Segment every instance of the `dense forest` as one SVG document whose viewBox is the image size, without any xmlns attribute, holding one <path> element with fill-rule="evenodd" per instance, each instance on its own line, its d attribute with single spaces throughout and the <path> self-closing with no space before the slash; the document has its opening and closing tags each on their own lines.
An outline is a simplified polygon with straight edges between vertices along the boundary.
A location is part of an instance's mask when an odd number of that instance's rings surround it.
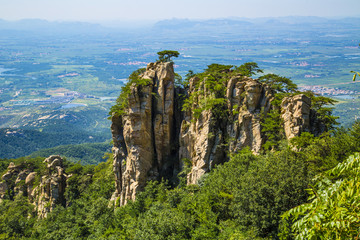
<svg viewBox="0 0 360 240">
<path fill-rule="evenodd" d="M 108 161 L 95 166 L 91 165 L 85 166 L 68 162 L 66 172 L 73 174 L 66 191 L 68 207 L 59 206 L 44 219 L 39 219 L 34 213 L 34 206 L 29 203 L 26 197 L 18 196 L 14 200 L 6 199 L 0 205 L 0 219 L 1 239 L 279 239 L 310 239 L 321 236 L 325 239 L 356 239 L 359 227 L 359 187 L 358 178 L 360 159 L 358 155 L 351 155 L 360 150 L 358 139 L 360 132 L 360 123 L 355 123 L 351 129 L 341 129 L 316 137 L 306 134 L 293 139 L 290 143 L 282 142 L 279 150 L 269 152 L 256 156 L 246 149 L 232 156 L 230 161 L 220 166 L 202 178 L 198 185 L 186 185 L 184 173 L 179 174 L 180 183 L 176 188 L 170 188 L 166 181 L 158 182 L 149 182 L 144 192 L 140 193 L 135 201 L 116 209 L 109 205 L 109 200 L 114 189 L 111 155 Z M 32 159 L 19 158 L 14 163 L 29 162 L 40 165 L 43 158 Z M 2 174 L 8 165 L 9 160 L 2 160 L 0 165 Z"/>
<path fill-rule="evenodd" d="M 87 143 L 94 144 L 108 140 L 107 136 L 103 136 L 99 134 L 94 134 L 88 131 L 85 131 L 81 129 L 77 129 L 76 127 L 66 128 L 66 126 L 59 124 L 45 127 L 42 131 L 31 129 L 5 128 L 0 128 L 0 150 L 2 158 L 16 158 L 29 155 L 35 152 L 48 149 L 57 147 L 61 149 L 61 145 L 76 145 L 85 146 Z M 64 154 L 64 151 L 59 153 Z M 65 154 L 65 156 L 70 156 L 69 155 Z M 39 155 L 36 152 L 35 155 Z"/>
<path fill-rule="evenodd" d="M 114 188 L 113 159 L 110 153 L 105 154 L 108 160 L 97 165 L 86 165 L 65 161 L 64 170 L 71 176 L 68 180 L 65 194 L 66 206 L 58 206 L 44 218 L 39 218 L 26 197 L 8 190 L 0 204 L 0 239 L 170 239 L 319 239 L 359 239 L 360 197 L 359 173 L 360 167 L 360 157 L 356 152 L 360 151 L 360 122 L 355 122 L 350 129 L 336 127 L 336 118 L 331 115 L 332 108 L 328 106 L 333 100 L 307 93 L 315 103 L 319 115 L 325 122 L 327 131 L 318 136 L 305 132 L 289 141 L 277 134 L 281 121 L 275 108 L 266 120 L 264 129 L 270 142 L 262 149 L 261 154 L 254 154 L 247 148 L 235 153 L 229 153 L 229 161 L 219 165 L 209 173 L 204 174 L 196 184 L 186 184 L 189 165 L 186 161 L 176 179 L 152 181 L 148 182 L 143 192 L 137 194 L 136 199 L 121 207 L 114 207 L 119 204 L 110 201 Z M 289 79 L 273 75 L 265 75 L 259 79 L 272 87 L 276 93 L 274 100 L 275 105 L 279 103 L 283 97 L 297 93 L 296 86 Z M 218 110 L 218 115 L 223 113 L 223 83 L 215 78 L 207 78 L 207 85 L 215 94 L 204 104 L 199 104 L 197 108 L 192 108 L 195 114 L 206 109 Z M 221 76 L 231 68 L 245 75 L 252 75 L 260 72 L 256 64 L 252 63 L 236 67 L 214 64 L 198 77 L 210 72 L 214 76 Z M 10 159 L 15 165 L 28 165 L 40 176 L 47 170 L 42 166 L 43 157 Z M 129 85 L 127 85 L 112 110 L 121 114 L 126 104 Z M 201 96 L 190 95 L 184 102 L 184 109 L 197 99 L 201 102 Z M 4 159 L 0 161 L 0 175 L 4 174 L 7 170 L 10 160 Z M 130 79 L 130 83 L 147 84 L 132 75 Z M 187 87 L 187 80 L 178 79 L 178 84 Z M 190 71 L 188 77 L 194 77 Z"/>
</svg>

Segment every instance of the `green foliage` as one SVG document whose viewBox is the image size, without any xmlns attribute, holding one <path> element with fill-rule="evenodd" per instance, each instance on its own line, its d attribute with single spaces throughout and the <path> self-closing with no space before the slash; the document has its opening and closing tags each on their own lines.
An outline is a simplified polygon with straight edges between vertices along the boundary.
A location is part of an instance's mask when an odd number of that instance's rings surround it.
<svg viewBox="0 0 360 240">
<path fill-rule="evenodd" d="M 306 95 L 311 98 L 312 105 L 312 109 L 316 111 L 321 122 L 324 124 L 327 131 L 334 129 L 335 126 L 339 124 L 336 120 L 339 118 L 337 117 L 332 115 L 332 112 L 334 108 L 330 106 L 335 104 L 337 101 L 328 97 L 320 96 L 315 95 L 313 92 L 307 91 L 309 92 L 305 92 Z"/>
<path fill-rule="evenodd" d="M 359 181 L 360 171 L 360 156 L 357 152 L 355 155 L 351 156 L 344 162 L 339 164 L 334 168 L 315 178 L 316 181 L 315 186 L 308 190 L 311 202 L 298 206 L 290 210 L 283 215 L 284 222 L 290 219 L 293 219 L 292 229 L 295 239 L 359 239 L 360 215 L 359 209 L 360 205 L 360 185 Z"/>
<path fill-rule="evenodd" d="M 278 239 L 278 235 L 285 240 L 298 235 L 298 239 L 312 239 L 307 235 L 301 235 L 304 231 L 303 226 L 315 233 L 313 238 L 336 239 L 336 234 L 344 239 L 355 239 L 353 229 L 359 228 L 357 207 L 360 193 L 359 184 L 360 154 L 343 161 L 355 151 L 359 151 L 360 122 L 356 122 L 351 129 L 339 129 L 331 134 L 325 134 L 319 137 L 306 133 L 292 140 L 290 146 L 282 146 L 276 150 L 259 155 L 254 155 L 247 148 L 236 154 L 232 154 L 229 161 L 215 168 L 203 178 L 198 185 L 187 185 L 183 183 L 171 189 L 166 182 L 149 182 L 143 192 L 137 194 L 137 198 L 126 205 L 115 209 L 109 207 L 109 201 L 114 189 L 111 154 L 108 160 L 96 166 L 75 164 L 65 161 L 66 173 L 71 174 L 66 191 L 67 207 L 58 206 L 44 219 L 38 219 L 33 215 L 32 206 L 24 199 L 4 200 L 0 205 L 0 230 L 2 239 L 223 239 L 248 239 Z M 43 159 L 34 160 L 24 158 L 11 160 L 16 164 L 34 164 L 36 172 Z M 183 158 L 184 171 L 180 176 L 185 177 L 192 162 Z M 313 184 L 312 178 L 318 173 L 311 191 L 306 190 Z M 310 193 L 311 202 L 307 201 Z"/>
<path fill-rule="evenodd" d="M 178 51 L 168 50 L 164 50 L 162 51 L 161 51 L 157 53 L 159 58 L 158 61 L 163 62 L 169 62 L 173 61 L 170 59 L 173 57 L 177 57 L 179 56 L 179 52 Z"/>
<path fill-rule="evenodd" d="M 264 83 L 268 85 L 275 93 L 273 100 L 271 102 L 272 107 L 269 112 L 270 113 L 265 114 L 262 109 L 261 123 L 262 122 L 262 131 L 266 138 L 266 142 L 262 145 L 263 149 L 268 150 L 274 150 L 278 148 L 280 141 L 285 138 L 283 131 L 282 121 L 281 116 L 281 103 L 284 97 L 293 95 L 297 93 L 297 85 L 293 83 L 290 79 L 273 74 L 269 74 L 259 77 L 259 81 Z"/>
<path fill-rule="evenodd" d="M 264 134 L 266 138 L 266 142 L 262 145 L 262 148 L 266 150 L 272 150 L 277 149 L 278 145 L 279 147 L 279 142 L 284 139 L 283 129 L 281 123 L 282 123 L 280 110 L 277 108 L 273 108 L 269 113 L 262 117 L 262 128 L 261 130 Z"/>
<path fill-rule="evenodd" d="M 235 72 L 238 73 L 242 74 L 242 75 L 250 77 L 254 75 L 259 73 L 263 73 L 263 71 L 259 68 L 257 63 L 253 62 L 247 62 L 249 63 L 244 63 L 244 64 L 240 66 L 235 68 Z"/>
<path fill-rule="evenodd" d="M 52 148 L 57 146 L 79 144 L 93 142 L 100 142 L 105 141 L 109 138 L 103 136 L 99 136 L 95 132 L 90 133 L 75 127 L 71 127 L 67 128 L 63 125 L 59 124 L 59 122 L 54 122 L 54 127 L 45 128 L 41 131 L 28 129 L 12 129 L 8 128 L 0 129 L 0 158 L 15 158 L 27 156 L 38 150 Z M 89 138 L 90 135 L 94 138 Z M 36 154 L 33 156 L 40 156 Z"/>
<path fill-rule="evenodd" d="M 31 154 L 30 157 L 36 157 L 40 156 L 43 157 L 47 157 L 51 155 L 60 155 L 66 158 L 67 160 L 75 163 L 80 161 L 82 165 L 89 164 L 97 164 L 105 160 L 103 159 L 104 153 L 109 153 L 111 149 L 109 142 L 102 143 L 87 143 L 76 145 L 66 145 L 37 151 Z"/>
<path fill-rule="evenodd" d="M 259 77 L 259 81 L 264 83 L 268 85 L 274 90 L 278 93 L 280 92 L 283 93 L 296 93 L 297 91 L 297 85 L 294 83 L 288 78 L 279 76 L 275 74 L 266 74 L 266 75 Z"/>
<path fill-rule="evenodd" d="M 360 133 L 359 122 L 356 122 L 351 129 L 339 128 L 331 133 L 325 133 L 318 137 L 314 137 L 311 133 L 302 133 L 301 136 L 293 138 L 290 143 L 291 147 L 295 149 L 296 151 L 297 158 L 302 159 L 308 165 L 309 169 L 315 174 L 317 174 L 330 169 L 340 162 L 344 161 L 348 157 L 355 152 L 360 151 L 360 145 L 358 139 Z"/>
<path fill-rule="evenodd" d="M 139 220 L 138 227 L 135 233 L 134 239 L 144 240 L 161 239 L 179 239 L 177 240 L 186 239 L 190 239 L 192 226 L 193 222 L 188 219 L 185 213 L 173 208 L 167 204 L 156 203 L 147 211 L 139 216 Z"/>
<path fill-rule="evenodd" d="M 199 118 L 203 111 L 211 110 L 215 117 L 216 118 L 226 117 L 227 110 L 226 105 L 226 86 L 227 82 L 233 74 L 232 65 L 211 64 L 203 73 L 195 74 L 194 76 L 193 72 L 189 72 L 188 78 L 195 77 L 199 79 L 196 82 L 195 89 L 192 90 L 192 92 L 184 102 L 183 106 L 183 110 L 191 110 L 195 118 Z"/>
<path fill-rule="evenodd" d="M 34 206 L 29 203 L 25 197 L 17 197 L 14 201 L 6 200 L 0 203 L 0 239 L 9 240 L 9 239 L 13 240 L 22 239 L 30 237 L 33 229 L 34 221 L 35 223 L 35 218 L 32 217 Z"/>
<path fill-rule="evenodd" d="M 114 113 L 120 116 L 125 113 L 125 109 L 127 108 L 128 104 L 128 99 L 129 95 L 131 92 L 131 86 L 140 87 L 149 84 L 150 79 L 141 79 L 140 75 L 145 72 L 146 68 L 141 68 L 132 72 L 128 79 L 128 82 L 122 87 L 121 92 L 119 96 L 116 101 L 115 105 L 111 107 L 109 114 L 110 116 Z"/>
<path fill-rule="evenodd" d="M 233 156 L 231 160 L 215 170 L 209 177 L 205 187 L 208 192 L 214 210 L 223 220 L 230 219 L 234 219 L 236 223 L 244 229 L 253 229 L 257 236 L 267 237 L 276 236 L 281 213 L 306 200 L 306 194 L 304 190 L 309 181 L 308 171 L 301 161 L 297 160 L 289 150 L 283 150 L 283 151 L 262 156 L 254 156 L 249 152 L 240 154 Z"/>
<path fill-rule="evenodd" d="M 186 75 L 185 74 L 185 79 L 182 84 L 186 89 L 189 85 L 189 83 L 190 79 L 194 77 L 195 75 L 195 73 L 191 70 L 190 69 Z"/>
</svg>

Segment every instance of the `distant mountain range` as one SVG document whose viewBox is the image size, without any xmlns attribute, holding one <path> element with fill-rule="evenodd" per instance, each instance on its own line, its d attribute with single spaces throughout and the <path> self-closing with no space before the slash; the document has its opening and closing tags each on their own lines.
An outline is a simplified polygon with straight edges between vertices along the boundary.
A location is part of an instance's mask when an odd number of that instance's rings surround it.
<svg viewBox="0 0 360 240">
<path fill-rule="evenodd" d="M 183 30 L 208 29 L 212 29 L 213 28 L 226 30 L 235 27 L 247 28 L 256 27 L 279 27 L 295 25 L 311 26 L 332 25 L 340 26 L 344 24 L 358 26 L 360 25 L 360 18 L 351 17 L 347 18 L 330 18 L 314 17 L 288 16 L 290 17 L 266 18 L 235 18 L 213 19 L 196 20 L 192 19 L 168 19 L 159 21 L 149 27 L 151 25 L 144 23 L 134 22 L 134 29 L 142 29 L 146 28 L 154 30 Z M 123 23 L 121 22 L 105 23 L 102 24 L 98 23 L 79 22 L 61 21 L 50 21 L 38 19 L 26 19 L 15 21 L 8 21 L 0 19 L 0 30 L 33 31 L 80 33 L 87 32 L 112 31 L 116 29 L 131 29 L 132 22 Z"/>
<path fill-rule="evenodd" d="M 235 27 L 250 28 L 257 27 L 255 28 L 268 27 L 290 27 L 295 25 L 300 26 L 307 27 L 311 26 L 315 27 L 324 26 L 335 25 L 339 26 L 344 25 L 350 26 L 348 25 L 359 26 L 360 24 L 360 18 L 348 18 L 334 19 L 318 17 L 305 17 L 298 16 L 294 17 L 289 17 L 267 18 L 256 18 L 252 19 L 248 18 L 234 18 L 218 19 L 200 20 L 178 19 L 163 20 L 156 23 L 154 26 L 155 29 L 179 29 L 212 28 L 220 29 L 227 28 Z"/>
</svg>

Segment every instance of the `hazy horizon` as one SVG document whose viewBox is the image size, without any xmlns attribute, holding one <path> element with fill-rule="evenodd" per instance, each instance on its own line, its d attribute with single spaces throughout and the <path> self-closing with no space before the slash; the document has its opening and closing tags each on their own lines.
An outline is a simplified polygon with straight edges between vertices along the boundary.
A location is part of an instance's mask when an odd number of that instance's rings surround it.
<svg viewBox="0 0 360 240">
<path fill-rule="evenodd" d="M 25 19 L 41 19 L 51 21 L 71 21 L 94 22 L 155 22 L 160 20 L 176 18 L 183 19 L 192 19 L 247 18 L 282 17 L 293 16 L 308 16 L 332 18 L 345 17 L 360 17 L 360 1 L 356 0 L 319 0 L 315 1 L 305 0 L 300 1 L 290 0 L 275 0 L 271 1 L 261 0 L 248 1 L 240 0 L 225 0 L 221 1 L 209 0 L 184 0 L 177 2 L 171 2 L 164 0 L 157 0 L 151 1 L 139 0 L 131 2 L 127 1 L 105 0 L 54 0 L 50 1 L 44 0 L 14 0 L 10 1 L 4 0 L 0 0 L 1 7 L 0 12 L 0 19 L 11 21 Z"/>
<path fill-rule="evenodd" d="M 205 18 L 166 18 L 162 19 L 142 20 L 128 19 L 130 20 L 51 20 L 39 18 L 27 18 L 12 20 L 5 19 L 0 17 L 0 21 L 5 21 L 10 24 L 17 23 L 21 23 L 25 21 L 27 26 L 31 21 L 35 21 L 33 23 L 44 21 L 50 24 L 65 24 L 70 23 L 89 24 L 98 25 L 102 27 L 111 28 L 118 28 L 125 29 L 129 28 L 140 29 L 147 27 L 153 26 L 158 23 L 164 21 L 184 21 L 203 22 L 215 20 L 230 20 L 247 21 L 250 23 L 256 23 L 261 24 L 266 22 L 271 19 L 276 19 L 282 22 L 282 21 L 290 23 L 294 20 L 299 23 L 304 22 L 313 22 L 316 18 L 330 20 L 340 20 L 349 18 L 353 18 L 360 19 L 360 16 L 329 17 L 309 16 L 298 16 L 294 15 L 292 16 L 288 16 L 272 17 L 255 17 L 251 18 L 245 17 L 239 17 Z"/>
</svg>

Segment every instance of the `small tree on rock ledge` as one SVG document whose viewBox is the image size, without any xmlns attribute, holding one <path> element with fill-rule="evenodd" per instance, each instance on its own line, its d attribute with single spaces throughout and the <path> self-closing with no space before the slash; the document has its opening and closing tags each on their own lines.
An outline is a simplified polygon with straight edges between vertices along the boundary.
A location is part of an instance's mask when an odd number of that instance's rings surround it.
<svg viewBox="0 0 360 240">
<path fill-rule="evenodd" d="M 179 52 L 178 51 L 168 50 L 164 50 L 162 51 L 161 51 L 157 53 L 159 57 L 158 61 L 163 62 L 169 62 L 173 61 L 170 59 L 173 57 L 177 57 L 179 56 Z"/>
</svg>

